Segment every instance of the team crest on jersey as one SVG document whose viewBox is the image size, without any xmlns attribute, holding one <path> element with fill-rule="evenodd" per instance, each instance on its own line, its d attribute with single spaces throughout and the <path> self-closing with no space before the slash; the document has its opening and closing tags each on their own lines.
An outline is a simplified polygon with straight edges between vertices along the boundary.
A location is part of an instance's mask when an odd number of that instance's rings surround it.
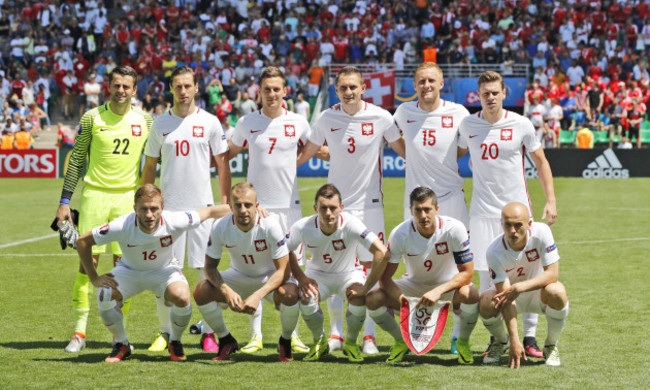
<svg viewBox="0 0 650 390">
<path fill-rule="evenodd" d="M 160 238 L 161 247 L 168 247 L 173 244 L 171 243 L 173 242 L 171 234 L 167 236 L 163 237 Z"/>
<path fill-rule="evenodd" d="M 538 260 L 540 257 L 538 253 L 537 249 L 531 249 L 533 250 L 526 251 L 526 256 L 529 262 L 532 262 Z"/>
<path fill-rule="evenodd" d="M 200 137 L 200 138 L 204 137 L 204 127 L 202 126 L 193 126 L 193 137 Z"/>
<path fill-rule="evenodd" d="M 436 247 L 436 251 L 438 255 L 441 255 L 449 253 L 448 245 L 447 242 L 443 242 L 441 243 L 437 243 L 435 247 Z"/>
<path fill-rule="evenodd" d="M 502 141 L 508 141 L 512 140 L 512 129 L 502 129 L 501 132 L 501 137 L 500 137 Z"/>
<path fill-rule="evenodd" d="M 361 128 L 362 132 L 362 136 L 363 135 L 369 136 L 374 134 L 374 127 L 373 123 L 362 123 Z"/>
<path fill-rule="evenodd" d="M 261 252 L 267 250 L 267 245 L 266 240 L 262 239 L 263 240 L 255 240 L 254 242 L 256 251 L 259 252 Z"/>
<path fill-rule="evenodd" d="M 140 125 L 131 125 L 132 131 L 132 135 L 136 137 L 140 137 L 142 133 L 142 130 Z"/>
<path fill-rule="evenodd" d="M 346 247 L 344 241 L 341 239 L 337 240 L 333 240 L 332 242 L 334 249 L 338 251 L 346 249 Z"/>
<path fill-rule="evenodd" d="M 284 125 L 284 130 L 286 138 L 287 137 L 295 137 L 295 126 L 293 125 Z"/>
<path fill-rule="evenodd" d="M 106 235 L 109 231 L 109 224 L 104 224 L 106 225 L 101 226 L 99 230 L 99 234 L 104 235 Z"/>
<path fill-rule="evenodd" d="M 442 128 L 453 128 L 453 117 L 451 116 L 442 116 L 441 122 L 442 126 Z"/>
</svg>

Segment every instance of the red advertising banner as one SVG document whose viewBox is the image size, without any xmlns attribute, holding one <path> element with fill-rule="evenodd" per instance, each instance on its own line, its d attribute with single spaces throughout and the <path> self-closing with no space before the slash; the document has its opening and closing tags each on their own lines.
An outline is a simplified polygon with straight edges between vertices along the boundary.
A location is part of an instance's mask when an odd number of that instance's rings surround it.
<svg viewBox="0 0 650 390">
<path fill-rule="evenodd" d="M 27 150 L 0 150 L 0 178 L 56 178 L 58 171 L 58 149 L 31 149 Z"/>
</svg>

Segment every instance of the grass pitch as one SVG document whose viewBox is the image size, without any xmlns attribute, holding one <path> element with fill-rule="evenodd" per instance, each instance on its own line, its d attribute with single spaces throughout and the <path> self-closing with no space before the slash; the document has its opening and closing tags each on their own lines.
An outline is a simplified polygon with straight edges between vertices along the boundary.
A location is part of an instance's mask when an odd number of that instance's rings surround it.
<svg viewBox="0 0 650 390">
<path fill-rule="evenodd" d="M 72 333 L 71 289 L 78 265 L 76 254 L 70 250 L 62 251 L 49 226 L 55 213 L 63 180 L 29 179 L 0 179 L 0 208 L 3 218 L 0 240 L 0 319 L 0 388 L 181 388 L 284 388 L 295 386 L 306 388 L 511 388 L 517 386 L 576 388 L 647 388 L 650 377 L 649 341 L 644 329 L 650 322 L 650 305 L 647 291 L 650 245 L 650 179 L 596 180 L 557 178 L 555 182 L 559 217 L 552 229 L 561 255 L 560 280 L 566 285 L 570 301 L 570 312 L 560 343 L 562 367 L 546 367 L 540 359 L 529 360 L 518 372 L 503 367 L 482 367 L 478 356 L 487 345 L 488 333 L 479 321 L 471 339 L 476 360 L 474 367 L 460 366 L 449 352 L 450 325 L 432 352 L 424 356 L 408 355 L 402 364 L 391 366 L 384 364 L 392 339 L 378 327 L 377 339 L 381 355 L 366 358 L 364 364 L 352 364 L 338 351 L 316 363 L 302 363 L 300 353 L 290 365 L 277 363 L 276 345 L 280 330 L 278 313 L 267 304 L 263 319 L 265 349 L 256 355 L 234 354 L 231 362 L 216 365 L 210 361 L 213 355 L 198 349 L 199 337 L 188 333 L 183 337 L 188 363 L 169 362 L 168 352 L 154 353 L 146 350 L 156 331 L 157 323 L 153 293 L 145 293 L 134 298 L 127 324 L 127 332 L 136 349 L 130 360 L 112 365 L 102 363 L 110 351 L 111 336 L 102 324 L 92 298 L 88 330 L 88 347 L 79 354 L 66 354 L 63 350 Z M 403 179 L 386 179 L 384 184 L 386 229 L 387 233 L 402 220 Z M 246 316 L 226 311 L 224 317 L 232 333 L 242 345 L 248 341 L 249 327 Z M 326 179 L 299 179 L 304 216 L 312 213 L 313 193 Z M 536 218 L 540 219 L 544 198 L 538 180 L 530 180 L 529 185 Z M 546 321 L 541 315 L 537 337 L 541 346 L 546 335 Z M 100 261 L 100 273 L 110 270 L 109 255 Z M 301 336 L 309 344 L 311 336 L 301 320 Z M 197 281 L 196 272 L 185 269 L 192 287 Z M 471 179 L 465 185 L 468 201 L 471 195 Z M 192 323 L 200 319 L 200 313 L 195 308 Z M 78 206 L 78 193 L 71 204 Z"/>
</svg>

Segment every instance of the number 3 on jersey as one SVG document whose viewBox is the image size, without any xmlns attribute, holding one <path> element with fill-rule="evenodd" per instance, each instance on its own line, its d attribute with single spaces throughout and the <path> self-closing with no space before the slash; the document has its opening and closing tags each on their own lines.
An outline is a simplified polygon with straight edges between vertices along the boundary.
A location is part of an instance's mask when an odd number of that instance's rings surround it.
<svg viewBox="0 0 650 390">
<path fill-rule="evenodd" d="M 353 137 L 349 137 L 347 140 L 348 144 L 349 145 L 347 150 L 348 152 L 348 153 L 352 154 L 355 152 L 356 148 L 355 144 L 355 140 Z"/>
</svg>

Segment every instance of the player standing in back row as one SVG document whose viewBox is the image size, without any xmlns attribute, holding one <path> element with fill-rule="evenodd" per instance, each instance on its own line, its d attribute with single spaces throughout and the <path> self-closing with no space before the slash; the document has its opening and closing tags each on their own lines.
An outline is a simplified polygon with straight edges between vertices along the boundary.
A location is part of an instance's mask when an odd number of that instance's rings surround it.
<svg viewBox="0 0 650 390">
<path fill-rule="evenodd" d="M 397 109 L 393 117 L 404 137 L 407 159 L 405 174 L 404 219 L 411 219 L 410 195 L 415 188 L 423 186 L 430 188 L 436 193 L 441 215 L 449 216 L 463 222 L 467 231 L 469 220 L 465 198 L 462 186 L 464 182 L 458 171 L 458 155 L 465 153 L 458 148 L 458 128 L 461 122 L 469 113 L 464 106 L 441 99 L 440 92 L 444 85 L 444 79 L 442 71 L 437 64 L 430 62 L 422 63 L 414 72 L 414 87 L 418 97 L 417 101 L 403 103 Z M 454 327 L 452 333 L 451 352 L 457 354 L 457 342 L 460 330 L 460 319 L 456 313 L 461 307 L 457 304 L 453 311 Z"/>
<path fill-rule="evenodd" d="M 67 244 L 74 247 L 78 236 L 73 224 L 69 205 L 78 181 L 86 168 L 80 206 L 79 231 L 84 232 L 90 231 L 93 227 L 103 225 L 132 210 L 134 193 L 139 183 L 139 169 L 142 152 L 152 121 L 151 116 L 144 112 L 131 106 L 131 99 L 137 92 L 137 72 L 129 66 L 118 66 L 109 75 L 110 101 L 85 113 L 80 120 L 80 127 L 66 174 L 59 206 L 56 216 L 60 224 L 67 220 L 67 225 L 60 228 L 61 233 L 67 235 Z M 86 271 L 81 264 L 73 288 L 73 303 L 75 323 L 75 332 L 70 343 L 65 347 L 65 352 L 79 352 L 85 347 L 86 327 L 90 305 L 89 300 L 90 282 Z M 100 254 L 106 253 L 107 245 L 95 245 L 92 250 L 93 261 L 96 267 Z M 121 256 L 122 252 L 118 244 L 114 243 L 111 247 L 115 261 Z M 128 309 L 128 301 L 123 311 Z M 86 167 L 86 158 L 90 161 Z"/>
<path fill-rule="evenodd" d="M 505 84 L 501 74 L 487 70 L 478 78 L 478 89 L 482 110 L 464 119 L 459 128 L 460 136 L 459 147 L 468 148 L 472 157 L 473 171 L 473 192 L 470 208 L 470 224 L 471 246 L 480 279 L 480 293 L 486 291 L 491 285 L 486 258 L 486 251 L 492 240 L 502 232 L 500 221 L 501 211 L 506 204 L 512 202 L 519 202 L 527 206 L 531 217 L 533 216 L 523 167 L 526 151 L 530 154 L 537 169 L 539 179 L 547 201 L 542 214 L 542 219 L 548 218 L 548 225 L 553 224 L 557 217 L 556 202 L 551 169 L 531 122 L 526 118 L 503 108 L 503 101 L 506 96 Z M 524 313 L 524 346 L 528 354 L 535 357 L 544 357 L 536 344 L 535 337 L 538 314 Z"/>
<path fill-rule="evenodd" d="M 276 214 L 285 234 L 289 233 L 290 226 L 302 217 L 300 201 L 297 185 L 297 171 L 296 158 L 299 148 L 306 143 L 311 130 L 307 121 L 304 117 L 283 108 L 283 100 L 286 95 L 286 80 L 282 71 L 274 67 L 268 67 L 262 73 L 259 80 L 262 108 L 241 118 L 237 123 L 234 133 L 228 143 L 229 149 L 229 158 L 233 158 L 247 146 L 249 150 L 249 160 L 247 180 L 255 187 L 259 204 L 269 212 Z M 240 350 L 245 353 L 253 353 L 262 349 L 261 317 L 263 305 L 261 304 L 251 318 L 252 335 L 250 343 Z M 294 352 L 308 352 L 307 348 L 295 334 L 292 338 L 292 347 Z M 304 255 L 300 247 L 296 254 L 299 259 Z"/>
<path fill-rule="evenodd" d="M 326 110 L 316 122 L 310 139 L 298 161 L 298 165 L 308 161 L 326 142 L 329 149 L 330 163 L 328 182 L 335 185 L 341 192 L 346 211 L 359 219 L 385 243 L 382 183 L 382 166 L 384 139 L 404 159 L 404 142 L 389 112 L 361 99 L 366 88 L 361 72 L 355 67 L 344 67 L 336 76 L 336 92 L 341 102 Z M 363 353 L 372 354 L 378 353 L 375 342 L 375 326 L 373 320 L 367 317 L 363 345 Z M 369 272 L 372 265 L 373 255 L 360 245 L 357 252 L 359 259 Z M 330 343 L 333 350 L 342 347 L 342 330 L 340 324 L 331 327 L 334 344 Z M 331 316 L 342 318 L 342 301 L 333 301 L 337 308 L 330 308 Z"/>
<path fill-rule="evenodd" d="M 215 116 L 195 106 L 195 96 L 198 90 L 198 84 L 193 70 L 187 66 L 177 67 L 172 73 L 170 86 L 173 97 L 173 107 L 154 121 L 145 151 L 146 159 L 142 180 L 143 184 L 154 183 L 158 160 L 162 157 L 160 182 L 167 209 L 171 211 L 180 211 L 210 206 L 214 201 L 211 184 L 210 163 L 213 157 L 217 164 L 222 204 L 228 204 L 231 184 L 230 168 L 227 157 L 228 146 L 221 125 Z M 188 267 L 198 270 L 199 279 L 205 279 L 204 269 L 205 255 L 213 220 L 209 218 L 196 229 L 190 230 L 180 235 L 174 243 L 174 256 L 182 269 L 187 244 Z M 160 326 L 160 332 L 149 350 L 160 351 L 165 350 L 170 331 L 169 316 L 169 308 L 164 305 L 164 297 L 157 297 Z M 204 326 L 201 342 L 201 348 L 206 351 L 214 351 L 218 349 L 214 333 L 208 326 Z"/>
</svg>

